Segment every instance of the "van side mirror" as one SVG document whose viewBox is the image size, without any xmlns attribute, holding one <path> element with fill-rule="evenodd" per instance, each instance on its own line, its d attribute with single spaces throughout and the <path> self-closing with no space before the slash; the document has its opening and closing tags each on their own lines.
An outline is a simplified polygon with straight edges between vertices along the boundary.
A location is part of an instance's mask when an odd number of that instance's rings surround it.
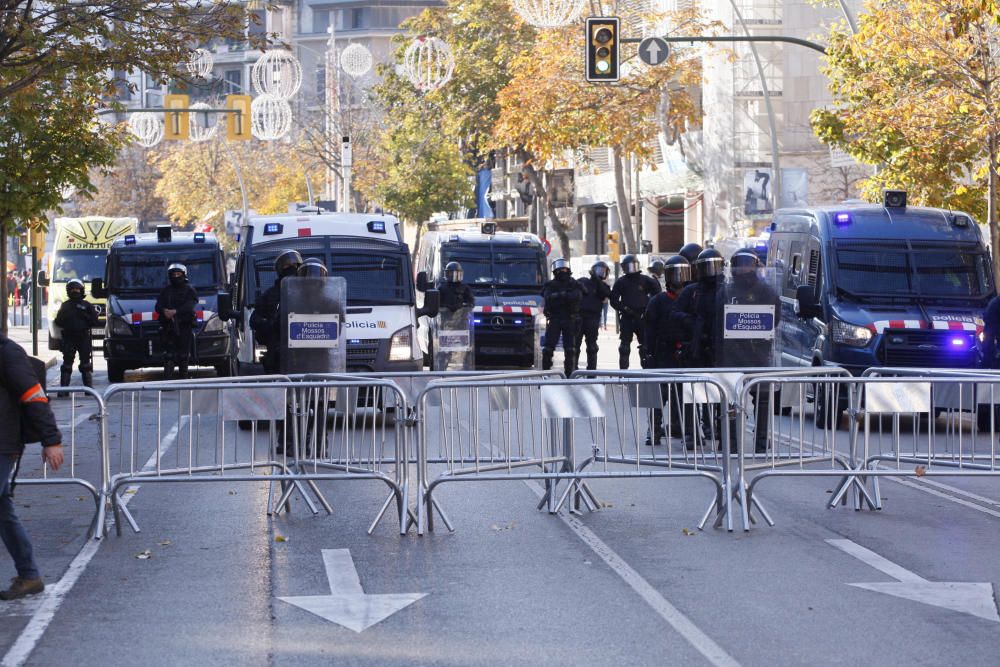
<svg viewBox="0 0 1000 667">
<path fill-rule="evenodd" d="M 223 321 L 229 321 L 232 316 L 232 295 L 228 292 L 219 292 L 217 295 L 217 304 L 219 318 Z"/>
<path fill-rule="evenodd" d="M 439 313 L 440 309 L 440 292 L 435 289 L 429 289 L 425 291 L 424 299 L 424 303 L 423 307 L 417 309 L 416 313 L 417 317 L 426 316 L 432 318 L 436 317 Z"/>
<path fill-rule="evenodd" d="M 421 292 L 427 292 L 431 286 L 428 280 L 427 271 L 420 271 L 416 277 L 416 289 Z"/>
<path fill-rule="evenodd" d="M 92 297 L 103 299 L 108 298 L 108 292 L 104 285 L 102 278 L 94 278 L 91 282 L 91 287 L 90 292 Z"/>
<path fill-rule="evenodd" d="M 44 287 L 50 287 L 50 280 L 45 270 L 40 270 L 37 275 L 37 282 L 39 286 Z"/>
<path fill-rule="evenodd" d="M 796 314 L 801 318 L 806 320 L 822 316 L 822 310 L 816 298 L 814 286 L 806 285 L 800 285 L 796 291 L 796 300 L 795 304 Z"/>
</svg>

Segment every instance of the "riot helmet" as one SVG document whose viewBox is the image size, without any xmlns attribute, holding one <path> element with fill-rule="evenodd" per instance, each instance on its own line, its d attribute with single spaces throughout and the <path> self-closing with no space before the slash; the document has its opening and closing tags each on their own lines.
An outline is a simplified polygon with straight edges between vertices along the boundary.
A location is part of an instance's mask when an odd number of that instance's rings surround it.
<svg viewBox="0 0 1000 667">
<path fill-rule="evenodd" d="M 298 268 L 296 274 L 298 277 L 319 278 L 326 278 L 328 275 L 327 267 L 317 258 L 309 258 Z"/>
<path fill-rule="evenodd" d="M 571 269 L 569 263 L 566 259 L 560 257 L 553 261 L 552 266 L 553 275 L 558 278 L 568 278 L 571 274 Z"/>
<path fill-rule="evenodd" d="M 752 248 L 743 248 L 738 250 L 731 256 L 730 263 L 730 268 L 734 284 L 745 287 L 753 284 L 757 278 L 757 271 L 762 266 L 759 258 Z"/>
<path fill-rule="evenodd" d="M 627 275 L 630 274 L 637 273 L 640 271 L 638 258 L 634 255 L 629 254 L 623 257 L 620 262 L 623 273 Z"/>
<path fill-rule="evenodd" d="M 680 256 L 687 260 L 689 264 L 693 265 L 698 258 L 703 249 L 699 244 L 693 242 L 684 245 L 678 252 Z"/>
<path fill-rule="evenodd" d="M 598 261 L 591 266 L 590 273 L 592 278 L 603 281 L 606 280 L 610 272 L 609 267 L 602 261 Z"/>
<path fill-rule="evenodd" d="M 67 282 L 66 287 L 67 296 L 71 299 L 76 300 L 80 300 L 84 298 L 84 286 L 83 282 L 77 279 L 72 279 Z"/>
<path fill-rule="evenodd" d="M 287 249 L 280 252 L 277 256 L 274 264 L 275 272 L 279 278 L 296 275 L 298 268 L 302 265 L 303 261 L 301 254 L 297 251 L 292 249 Z"/>
<path fill-rule="evenodd" d="M 694 270 L 697 281 L 708 283 L 716 282 L 718 277 L 722 275 L 725 263 L 721 254 L 713 248 L 709 248 L 700 252 L 694 264 Z"/>
<path fill-rule="evenodd" d="M 169 283 L 174 286 L 182 286 L 187 282 L 186 269 L 185 265 L 178 263 L 169 264 L 167 271 Z"/>
<path fill-rule="evenodd" d="M 662 278 L 664 274 L 665 266 L 664 262 L 659 259 L 655 259 L 649 265 L 648 269 L 650 273 L 658 278 Z"/>
<path fill-rule="evenodd" d="M 446 266 L 444 272 L 446 282 L 452 284 L 462 283 L 464 277 L 464 273 L 461 263 L 454 261 L 450 261 Z"/>
<path fill-rule="evenodd" d="M 691 267 L 688 261 L 680 255 L 674 255 L 666 260 L 664 274 L 666 285 L 670 290 L 677 291 L 687 284 L 691 282 Z"/>
</svg>

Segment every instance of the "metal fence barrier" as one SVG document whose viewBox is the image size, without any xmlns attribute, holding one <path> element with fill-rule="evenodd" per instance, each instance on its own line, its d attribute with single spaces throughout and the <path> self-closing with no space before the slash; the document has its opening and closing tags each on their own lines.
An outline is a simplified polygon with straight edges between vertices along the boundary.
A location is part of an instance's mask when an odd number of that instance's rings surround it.
<svg viewBox="0 0 1000 667">
<path fill-rule="evenodd" d="M 91 495 L 94 503 L 94 512 L 90 529 L 95 538 L 99 538 L 103 531 L 102 514 L 102 494 L 107 478 L 107 463 L 104 444 L 105 432 L 105 405 L 100 393 L 88 387 L 58 387 L 48 392 L 57 424 L 63 436 L 64 463 L 59 471 L 53 471 L 44 463 L 37 464 L 30 447 L 25 450 L 16 482 L 17 486 L 58 485 L 74 485 L 82 487 Z M 97 431 L 93 434 L 89 432 L 92 427 Z"/>
<path fill-rule="evenodd" d="M 418 535 L 432 529 L 435 511 L 449 529 L 453 526 L 433 493 L 440 484 L 463 481 L 541 480 L 546 486 L 540 506 L 555 514 L 569 499 L 572 512 L 584 505 L 592 511 L 600 505 L 586 480 L 599 478 L 632 479 L 695 477 L 711 480 L 716 492 L 700 523 L 703 527 L 714 510 L 718 527 L 724 520 L 732 531 L 732 517 L 729 508 L 729 456 L 716 450 L 716 444 L 729 442 L 729 421 L 720 417 L 730 401 L 730 389 L 714 377 L 681 377 L 581 379 L 485 379 L 431 382 L 416 399 L 419 424 L 417 480 Z M 667 418 L 666 425 L 690 435 L 691 448 L 644 446 L 650 414 L 659 408 Z M 703 415 L 708 430 L 698 429 L 694 415 Z"/>
<path fill-rule="evenodd" d="M 395 500 L 401 533 L 415 516 L 407 517 L 406 466 L 399 463 L 406 446 L 401 426 L 381 415 L 407 413 L 407 401 L 392 382 L 371 379 L 324 381 L 255 381 L 263 378 L 241 378 L 235 381 L 196 382 L 184 381 L 111 386 L 105 396 L 106 405 L 122 413 L 117 445 L 106 450 L 114 471 L 109 472 L 105 494 L 110 501 L 120 535 L 123 517 L 136 532 L 140 529 L 119 492 L 128 485 L 167 482 L 270 481 L 268 515 L 289 507 L 290 496 L 297 491 L 314 515 L 318 512 L 313 496 L 328 513 L 333 511 L 317 486 L 317 481 L 356 479 L 381 480 L 391 492 L 369 528 L 371 533 Z M 357 410 L 357 397 L 377 393 L 377 401 Z M 275 501 L 275 482 L 279 483 L 280 493 Z"/>
<path fill-rule="evenodd" d="M 774 524 L 754 490 L 763 479 L 777 477 L 834 477 L 840 479 L 827 504 L 830 509 L 852 497 L 854 509 L 882 509 L 878 477 L 973 476 L 999 476 L 997 444 L 1000 420 L 1000 375 L 907 369 L 872 369 L 865 378 L 828 377 L 806 380 L 760 377 L 746 383 L 740 394 L 740 430 L 737 490 L 744 511 L 758 510 L 770 526 Z M 753 407 L 756 397 L 773 397 L 777 391 L 800 399 L 790 415 L 777 417 L 768 428 L 766 440 L 751 447 L 746 436 L 760 415 Z"/>
</svg>

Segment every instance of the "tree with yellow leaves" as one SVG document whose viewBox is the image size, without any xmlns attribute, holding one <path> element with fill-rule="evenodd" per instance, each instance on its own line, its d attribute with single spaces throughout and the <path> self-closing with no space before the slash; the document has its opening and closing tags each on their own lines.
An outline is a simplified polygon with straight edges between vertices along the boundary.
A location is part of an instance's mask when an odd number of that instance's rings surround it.
<svg viewBox="0 0 1000 667">
<path fill-rule="evenodd" d="M 835 102 L 831 108 L 814 111 L 812 123 L 822 141 L 842 148 L 860 161 L 882 166 L 878 174 L 866 182 L 866 192 L 873 197 L 882 186 L 906 187 L 915 203 L 967 210 L 976 215 L 987 214 L 994 249 L 1000 248 L 998 224 L 998 160 L 1000 156 L 1000 28 L 980 0 L 879 0 L 868 5 L 868 11 L 858 16 L 858 33 L 852 36 L 841 28 L 832 31 L 826 70 Z"/>
</svg>

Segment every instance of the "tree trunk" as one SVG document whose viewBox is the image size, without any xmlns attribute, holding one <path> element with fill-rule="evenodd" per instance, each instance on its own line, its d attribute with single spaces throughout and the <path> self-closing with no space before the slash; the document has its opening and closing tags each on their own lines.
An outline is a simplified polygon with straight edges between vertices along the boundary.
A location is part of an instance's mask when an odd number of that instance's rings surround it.
<svg viewBox="0 0 1000 667">
<path fill-rule="evenodd" d="M 1000 275 L 1000 227 L 998 227 L 998 176 L 997 172 L 998 144 L 1000 137 L 996 133 L 991 133 L 988 140 L 989 163 L 988 178 L 988 207 L 987 222 L 990 233 L 991 251 L 995 275 Z"/>
<path fill-rule="evenodd" d="M 560 251 L 563 258 L 569 260 L 571 256 L 570 244 L 566 227 L 558 217 L 555 206 L 548 197 L 546 190 L 538 173 L 531 164 L 526 164 L 524 169 L 535 190 L 537 197 L 542 201 L 543 210 L 547 213 L 549 220 L 549 227 L 555 234 L 559 242 Z"/>
<path fill-rule="evenodd" d="M 625 247 L 624 254 L 635 254 L 637 250 L 629 199 L 625 188 L 623 159 L 620 147 L 613 147 L 615 187 L 618 213 L 621 236 L 624 241 Z"/>
<path fill-rule="evenodd" d="M 5 336 L 8 332 L 8 304 L 9 300 L 8 285 L 7 257 L 8 253 L 7 230 L 5 221 L 0 221 L 0 265 L 4 269 L 0 286 L 0 330 Z"/>
<path fill-rule="evenodd" d="M 414 244 L 411 256 L 411 263 L 416 266 L 422 240 L 423 232 L 425 225 L 425 221 L 419 221 L 416 228 Z"/>
</svg>

